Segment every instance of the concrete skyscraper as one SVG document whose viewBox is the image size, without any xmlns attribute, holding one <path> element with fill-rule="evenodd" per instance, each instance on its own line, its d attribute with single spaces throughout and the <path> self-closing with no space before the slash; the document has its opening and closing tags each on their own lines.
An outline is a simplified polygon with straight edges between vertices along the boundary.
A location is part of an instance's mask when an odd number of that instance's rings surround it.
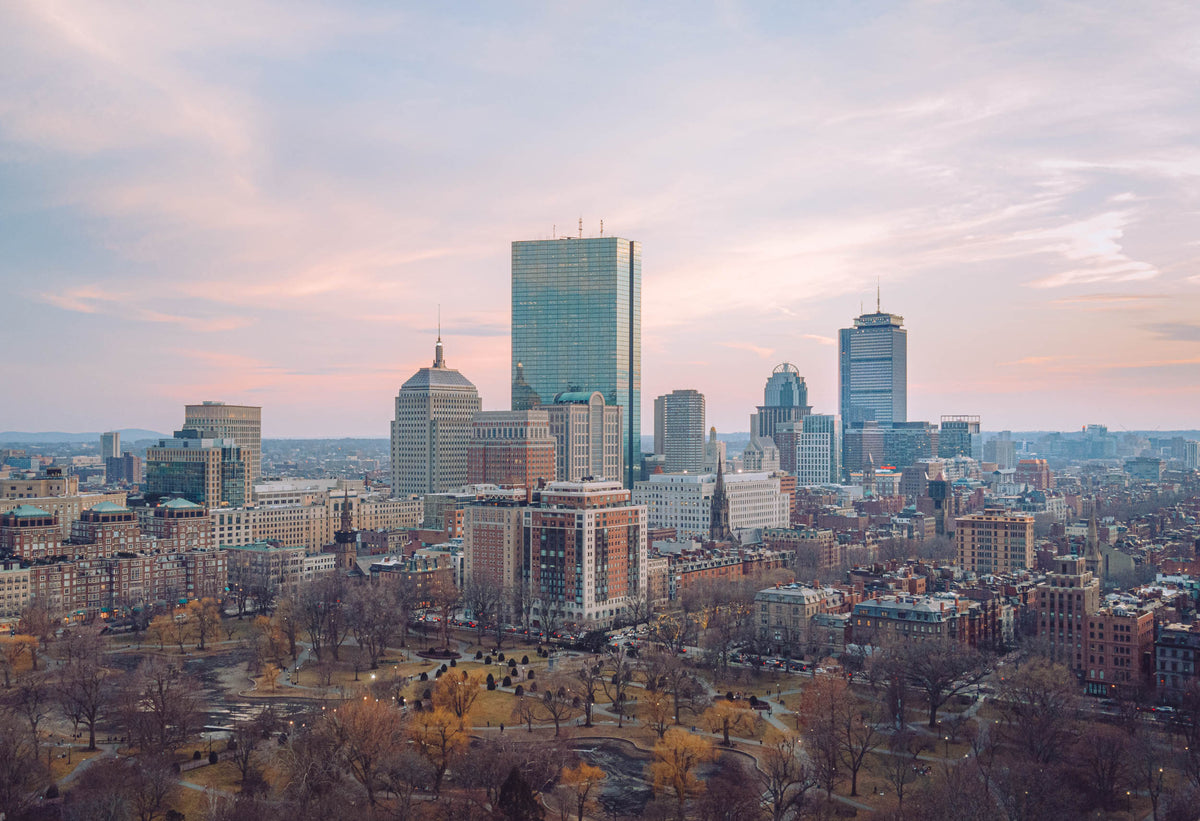
<svg viewBox="0 0 1200 821">
<path fill-rule="evenodd" d="M 420 369 L 402 385 L 395 402 L 395 417 L 391 426 L 391 463 L 393 495 L 441 493 L 466 484 L 468 479 L 468 452 L 474 415 L 481 410 L 481 401 L 475 386 L 458 371 L 447 367 L 444 360 L 442 340 L 438 335 L 433 366 Z"/>
<path fill-rule="evenodd" d="M 854 327 L 839 330 L 839 360 L 840 415 L 847 426 L 872 419 L 883 426 L 907 421 L 907 379 L 906 330 L 902 327 L 903 317 L 880 311 L 877 304 L 877 312 L 859 316 L 854 321 Z"/>
<path fill-rule="evenodd" d="M 102 433 L 100 437 L 100 457 L 102 461 L 111 458 L 119 457 L 121 453 L 120 433 L 116 431 Z"/>
<path fill-rule="evenodd" d="M 261 406 L 230 405 L 217 401 L 204 401 L 201 405 L 185 405 L 185 418 L 183 429 L 197 431 L 201 438 L 231 439 L 240 447 L 247 462 L 247 474 L 251 481 L 261 478 Z"/>
<path fill-rule="evenodd" d="M 626 487 L 631 487 L 640 462 L 641 338 L 641 243 L 615 237 L 517 241 L 512 244 L 512 327 L 513 409 L 529 407 L 529 390 L 537 394 L 542 404 L 552 404 L 557 394 L 599 391 L 607 404 L 621 406 Z"/>
<path fill-rule="evenodd" d="M 667 473 L 699 472 L 703 470 L 705 458 L 705 397 L 699 391 L 690 390 L 677 390 L 655 399 L 654 440 L 655 454 L 665 456 L 664 469 Z"/>
</svg>

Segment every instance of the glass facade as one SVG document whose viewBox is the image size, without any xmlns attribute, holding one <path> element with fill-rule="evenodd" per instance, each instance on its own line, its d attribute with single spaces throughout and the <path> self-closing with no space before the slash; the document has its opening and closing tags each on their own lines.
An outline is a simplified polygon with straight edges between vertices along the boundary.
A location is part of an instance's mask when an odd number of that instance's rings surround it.
<svg viewBox="0 0 1200 821">
<path fill-rule="evenodd" d="M 640 464 L 641 327 L 641 244 L 616 237 L 516 241 L 512 245 L 512 370 L 514 386 L 535 391 L 543 404 L 551 404 L 558 392 L 600 391 L 606 403 L 621 406 L 625 456 L 625 486 L 632 486 L 634 467 Z"/>
<path fill-rule="evenodd" d="M 855 319 L 853 328 L 839 330 L 839 344 L 840 362 L 839 375 L 841 416 L 847 424 L 873 420 L 884 426 L 907 421 L 906 331 L 902 326 L 903 318 L 897 315 L 878 312 L 863 315 Z"/>
</svg>

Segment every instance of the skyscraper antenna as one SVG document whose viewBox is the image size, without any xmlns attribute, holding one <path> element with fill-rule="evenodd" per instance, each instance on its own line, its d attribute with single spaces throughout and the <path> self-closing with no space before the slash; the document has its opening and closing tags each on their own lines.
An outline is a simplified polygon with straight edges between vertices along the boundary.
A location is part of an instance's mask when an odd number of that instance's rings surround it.
<svg viewBox="0 0 1200 821">
<path fill-rule="evenodd" d="M 556 225 L 555 223 L 552 227 L 552 238 L 556 238 Z"/>
<path fill-rule="evenodd" d="M 880 279 L 877 275 L 877 313 L 881 313 Z"/>
<path fill-rule="evenodd" d="M 600 236 L 603 236 L 604 232 L 604 223 L 602 219 L 600 221 Z"/>
<path fill-rule="evenodd" d="M 580 216 L 579 219 L 578 229 L 579 233 L 579 238 L 582 238 L 583 228 L 583 223 L 582 216 Z"/>
<path fill-rule="evenodd" d="M 440 344 L 441 341 L 440 320 L 440 302 L 437 307 L 437 340 Z"/>
</svg>

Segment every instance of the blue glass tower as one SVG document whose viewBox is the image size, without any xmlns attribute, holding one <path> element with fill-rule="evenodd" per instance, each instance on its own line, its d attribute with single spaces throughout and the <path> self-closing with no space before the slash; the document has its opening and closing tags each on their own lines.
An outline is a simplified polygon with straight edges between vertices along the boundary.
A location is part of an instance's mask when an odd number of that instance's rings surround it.
<svg viewBox="0 0 1200 821">
<path fill-rule="evenodd" d="M 552 403 L 555 395 L 564 391 L 599 391 L 607 403 L 621 406 L 626 487 L 631 487 L 640 464 L 641 318 L 641 243 L 615 237 L 601 237 L 512 242 L 512 358 L 514 403 L 524 403 L 531 388 L 545 405 Z"/>
<path fill-rule="evenodd" d="M 878 310 L 874 313 L 861 315 L 854 320 L 854 327 L 839 330 L 839 360 L 840 412 L 844 422 L 850 424 L 873 420 L 884 426 L 907 421 L 907 357 L 906 353 L 907 331 L 902 327 L 903 317 Z"/>
</svg>

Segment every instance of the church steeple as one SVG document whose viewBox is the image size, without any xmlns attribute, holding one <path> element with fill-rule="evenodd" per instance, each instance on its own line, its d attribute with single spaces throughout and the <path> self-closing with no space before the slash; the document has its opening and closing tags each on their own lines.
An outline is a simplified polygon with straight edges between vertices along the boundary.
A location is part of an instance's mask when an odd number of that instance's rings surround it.
<svg viewBox="0 0 1200 821">
<path fill-rule="evenodd" d="M 1096 501 L 1093 496 L 1088 526 L 1087 542 L 1084 555 L 1086 568 L 1098 579 L 1104 582 L 1103 564 L 1103 556 L 1099 548 L 1098 529 L 1096 517 Z"/>
<path fill-rule="evenodd" d="M 732 533 L 730 525 L 730 506 L 723 477 L 723 465 L 718 461 L 715 487 L 712 500 L 710 523 L 710 540 L 717 542 L 728 541 L 732 540 Z"/>
<path fill-rule="evenodd" d="M 344 569 L 351 569 L 357 556 L 357 533 L 353 528 L 350 502 L 347 487 L 344 491 L 341 509 L 341 521 L 339 530 L 335 532 L 335 542 L 340 566 Z"/>
</svg>

